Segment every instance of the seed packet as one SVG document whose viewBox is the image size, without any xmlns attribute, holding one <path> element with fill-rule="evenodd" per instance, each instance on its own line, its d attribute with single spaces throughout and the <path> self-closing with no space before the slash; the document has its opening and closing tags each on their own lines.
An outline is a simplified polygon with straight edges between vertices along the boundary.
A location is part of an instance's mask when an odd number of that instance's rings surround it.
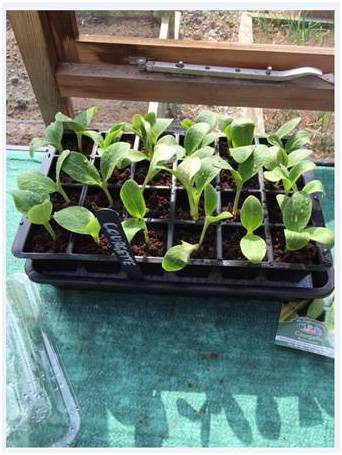
<svg viewBox="0 0 342 455">
<path fill-rule="evenodd" d="M 311 300 L 291 301 L 283 303 L 280 311 L 278 328 L 275 339 L 275 344 L 318 354 L 327 357 L 334 358 L 334 328 L 335 310 L 334 291 L 326 297 Z"/>
</svg>

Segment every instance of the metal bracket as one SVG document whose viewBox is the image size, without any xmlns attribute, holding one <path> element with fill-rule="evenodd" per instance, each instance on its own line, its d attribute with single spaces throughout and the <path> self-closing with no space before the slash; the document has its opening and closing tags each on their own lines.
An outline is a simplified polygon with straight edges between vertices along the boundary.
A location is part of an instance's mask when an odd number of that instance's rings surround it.
<svg viewBox="0 0 342 455">
<path fill-rule="evenodd" d="M 149 72 L 153 72 L 182 75 L 188 75 L 212 77 L 257 80 L 265 80 L 275 82 L 287 81 L 297 79 L 308 76 L 313 76 L 318 77 L 334 85 L 334 79 L 333 74 L 324 74 L 320 69 L 312 67 L 301 67 L 282 71 L 276 70 L 269 66 L 265 69 L 241 68 L 192 64 L 187 64 L 181 61 L 175 63 L 150 60 L 140 57 L 129 57 L 129 63 L 137 65 L 140 70 Z"/>
</svg>

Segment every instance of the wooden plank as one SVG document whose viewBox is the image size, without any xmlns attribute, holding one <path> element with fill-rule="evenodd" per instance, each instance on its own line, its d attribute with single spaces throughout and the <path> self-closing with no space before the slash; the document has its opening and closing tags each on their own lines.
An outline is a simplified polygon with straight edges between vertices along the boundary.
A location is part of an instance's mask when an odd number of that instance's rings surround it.
<svg viewBox="0 0 342 455">
<path fill-rule="evenodd" d="M 246 12 L 242 12 L 241 15 L 239 31 L 239 42 L 246 43 L 253 43 L 253 21 L 251 16 Z M 261 108 L 244 107 L 242 110 L 242 116 L 249 118 L 255 123 L 255 130 L 256 134 L 260 136 L 265 133 L 265 129 L 263 113 L 263 109 Z"/>
<path fill-rule="evenodd" d="M 275 69 L 286 69 L 304 66 L 313 66 L 319 68 L 326 73 L 334 71 L 334 50 L 330 48 L 257 44 L 232 43 L 192 41 L 161 40 L 152 38 L 139 38 L 86 35 L 80 35 L 76 43 L 81 63 L 104 63 L 127 64 L 129 56 L 136 56 L 165 61 L 176 61 L 181 60 L 188 63 L 201 64 L 258 68 L 265 68 L 270 65 Z"/>
<path fill-rule="evenodd" d="M 61 111 L 68 115 L 73 115 L 72 105 L 68 98 L 60 94 L 55 78 L 55 70 L 57 62 L 57 56 L 47 29 L 44 19 L 38 11 L 8 11 L 8 15 L 26 68 L 44 121 L 47 124 L 54 120 L 55 112 Z"/>
<path fill-rule="evenodd" d="M 143 72 L 131 65 L 89 64 L 72 64 L 64 63 L 57 68 L 56 76 L 62 95 L 67 96 L 131 100 L 140 101 L 155 101 L 181 103 L 217 105 L 246 106 L 272 108 L 319 110 L 334 110 L 334 87 L 323 80 L 313 77 L 308 77 L 293 81 L 283 82 L 253 81 L 190 76 L 170 75 Z"/>
<path fill-rule="evenodd" d="M 78 51 L 76 45 L 76 40 L 78 37 L 78 30 L 75 13 L 74 11 L 44 11 L 47 21 L 49 25 L 52 37 L 54 41 L 58 59 L 60 61 L 75 62 L 79 62 Z"/>
</svg>

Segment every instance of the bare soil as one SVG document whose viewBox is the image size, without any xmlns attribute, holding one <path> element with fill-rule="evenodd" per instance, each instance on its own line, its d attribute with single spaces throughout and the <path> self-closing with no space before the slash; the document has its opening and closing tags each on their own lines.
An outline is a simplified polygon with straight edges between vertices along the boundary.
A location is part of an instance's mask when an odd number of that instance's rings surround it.
<svg viewBox="0 0 342 455">
<path fill-rule="evenodd" d="M 208 229 L 204 241 L 199 250 L 192 254 L 193 259 L 216 259 L 216 227 L 212 225 Z M 201 231 L 201 226 L 191 226 L 189 225 L 185 227 L 179 226 L 176 225 L 175 229 L 174 240 L 174 245 L 181 244 L 182 240 L 187 242 L 191 244 L 195 244 L 199 242 Z"/>
<path fill-rule="evenodd" d="M 148 226 L 148 230 L 149 240 L 147 245 L 145 241 L 144 234 L 141 232 L 138 233 L 133 240 L 131 245 L 134 255 L 138 256 L 142 256 L 163 257 L 166 252 L 167 232 L 166 226 L 155 226 Z"/>
</svg>

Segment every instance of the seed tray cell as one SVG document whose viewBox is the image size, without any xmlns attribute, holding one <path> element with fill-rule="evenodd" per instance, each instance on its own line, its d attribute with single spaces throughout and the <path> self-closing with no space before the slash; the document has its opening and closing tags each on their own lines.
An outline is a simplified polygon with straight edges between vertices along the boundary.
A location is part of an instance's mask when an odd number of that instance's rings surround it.
<svg viewBox="0 0 342 455">
<path fill-rule="evenodd" d="M 279 258 L 279 234 L 283 229 L 276 204 L 276 195 L 283 192 L 281 187 L 275 188 L 264 181 L 262 171 L 242 190 L 240 204 L 249 195 L 254 195 L 261 201 L 264 212 L 264 224 L 257 233 L 265 239 L 268 251 L 260 264 L 250 264 L 239 251 L 239 241 L 245 232 L 238 217 L 210 226 L 201 251 L 194 255 L 190 263 L 184 270 L 174 273 L 165 272 L 161 267 L 162 256 L 168 248 L 183 241 L 196 242 L 199 238 L 203 220 L 196 222 L 190 218 L 186 191 L 178 186 L 174 177 L 170 175 L 169 184 L 159 185 L 157 180 L 146 186 L 145 199 L 149 210 L 146 220 L 151 231 L 149 244 L 145 245 L 141 232 L 132 243 L 132 249 L 143 272 L 143 280 L 129 280 L 114 255 L 105 246 L 101 254 L 88 245 L 93 242 L 90 236 L 86 247 L 83 235 L 69 234 L 65 250 L 56 252 L 32 251 L 32 238 L 36 228 L 23 219 L 20 224 L 13 248 L 14 256 L 27 258 L 26 271 L 34 281 L 45 282 L 59 286 L 85 288 L 95 286 L 110 290 L 142 290 L 148 292 L 158 292 L 207 293 L 221 295 L 241 294 L 293 298 L 311 298 L 328 294 L 333 287 L 333 273 L 331 253 L 318 244 L 310 246 L 311 261 L 301 254 L 296 257 L 286 256 Z M 100 188 L 68 182 L 62 185 L 67 194 L 75 191 L 79 193 L 79 204 L 93 210 L 108 206 L 106 196 Z M 231 209 L 235 191 L 233 187 L 226 186 L 221 191 L 223 170 L 213 183 L 218 191 L 217 213 Z M 119 195 L 121 183 L 121 171 L 109 181 L 109 189 L 114 201 L 114 207 L 124 220 L 128 215 L 124 211 Z M 312 226 L 325 226 L 318 197 L 313 196 Z M 42 172 L 53 177 L 56 156 L 51 150 L 42 164 Z M 132 165 L 125 171 L 127 178 L 135 178 L 141 171 L 141 162 Z M 134 145 L 135 149 L 142 149 L 139 139 L 133 135 L 125 134 L 121 139 Z M 216 153 L 222 154 L 227 145 L 222 139 L 215 143 Z M 90 158 L 98 168 L 100 156 L 94 145 Z M 184 139 L 181 134 L 175 134 L 177 141 L 181 144 Z M 307 175 L 301 186 L 311 178 Z"/>
</svg>

